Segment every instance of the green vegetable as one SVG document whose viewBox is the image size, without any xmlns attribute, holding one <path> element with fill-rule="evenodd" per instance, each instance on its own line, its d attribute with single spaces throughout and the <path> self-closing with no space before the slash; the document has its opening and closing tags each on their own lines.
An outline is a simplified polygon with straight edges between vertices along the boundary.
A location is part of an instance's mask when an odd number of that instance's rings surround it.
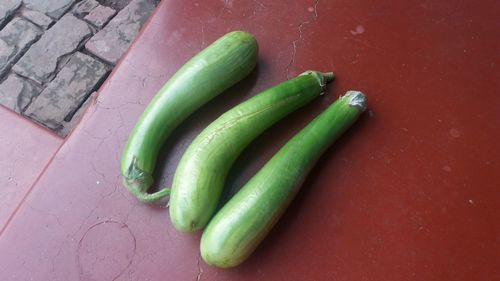
<svg viewBox="0 0 500 281">
<path fill-rule="evenodd" d="M 171 221 L 179 231 L 192 232 L 204 227 L 212 216 L 215 210 L 228 172 L 233 163 L 244 148 L 267 128 L 294 110 L 306 104 L 321 94 L 327 82 L 333 79 L 333 73 L 323 73 L 312 71 L 308 71 L 295 78 L 271 88 L 238 105 L 222 115 L 199 134 L 185 152 L 175 172 L 169 206 Z"/>
<path fill-rule="evenodd" d="M 153 173 L 160 148 L 174 129 L 195 110 L 249 74 L 256 65 L 258 49 L 257 42 L 251 34 L 240 31 L 234 31 L 225 35 L 200 52 L 179 69 L 159 91 L 144 111 L 131 133 L 122 155 L 121 168 L 124 186 L 142 202 L 154 202 L 168 195 L 171 189 L 165 188 L 153 194 L 146 193 L 153 182 Z"/>
<path fill-rule="evenodd" d="M 202 257 L 208 264 L 223 268 L 236 266 L 247 258 L 264 238 L 283 213 L 298 191 L 306 176 L 325 149 L 345 131 L 358 117 L 366 107 L 366 99 L 362 93 L 354 91 L 349 91 L 310 123 L 281 148 L 272 158 L 212 219 L 202 235 L 200 248 Z"/>
</svg>

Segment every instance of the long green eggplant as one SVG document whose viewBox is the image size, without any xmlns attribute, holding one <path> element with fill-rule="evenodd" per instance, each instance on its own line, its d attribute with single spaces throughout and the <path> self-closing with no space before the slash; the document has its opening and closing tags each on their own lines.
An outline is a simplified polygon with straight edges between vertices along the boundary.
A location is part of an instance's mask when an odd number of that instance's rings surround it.
<svg viewBox="0 0 500 281">
<path fill-rule="evenodd" d="M 159 150 L 173 130 L 194 111 L 213 98 L 249 74 L 255 67 L 257 60 L 258 48 L 256 40 L 251 34 L 240 31 L 235 31 L 227 34 L 217 40 L 192 58 L 178 70 L 158 92 L 140 117 L 132 131 L 122 154 L 121 169 L 124 184 L 130 192 L 142 202 L 154 202 L 168 195 L 170 188 L 165 188 L 153 194 L 146 192 L 153 183 L 153 173 L 156 163 Z"/>
<path fill-rule="evenodd" d="M 202 235 L 200 247 L 201 256 L 208 264 L 224 268 L 236 266 L 247 258 L 264 238 L 283 213 L 296 194 L 307 175 L 325 149 L 341 135 L 350 125 L 354 123 L 362 111 L 366 110 L 366 98 L 362 93 L 355 91 L 349 91 L 310 123 L 282 147 L 254 177 L 237 193 L 223 207 L 212 219 Z"/>
<path fill-rule="evenodd" d="M 179 231 L 192 232 L 203 228 L 212 216 L 216 208 L 228 172 L 233 163 L 244 148 L 266 129 L 288 114 L 311 101 L 322 93 L 327 82 L 333 80 L 333 73 L 324 73 L 313 71 L 309 71 L 267 90 L 238 105 L 222 115 L 197 136 L 183 155 L 175 172 L 169 204 L 170 217 L 173 224 Z"/>
</svg>

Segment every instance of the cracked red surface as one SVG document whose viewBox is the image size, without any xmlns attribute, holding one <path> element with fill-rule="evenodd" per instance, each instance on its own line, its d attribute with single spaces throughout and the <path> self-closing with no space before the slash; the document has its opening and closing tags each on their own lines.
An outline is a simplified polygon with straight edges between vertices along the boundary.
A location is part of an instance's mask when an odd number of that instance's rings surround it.
<svg viewBox="0 0 500 281">
<path fill-rule="evenodd" d="M 292 1 L 229 1 L 163 1 L 129 52 L 105 83 L 74 132 L 70 135 L 0 236 L 0 280 L 73 280 L 103 277 L 119 280 L 380 280 L 484 280 L 500 276 L 497 264 L 500 247 L 498 241 L 500 213 L 498 192 L 500 151 L 497 144 L 500 121 L 497 70 L 498 53 L 497 2 L 449 1 L 422 4 L 416 1 L 390 1 L 371 5 L 363 1 Z M 178 160 L 193 138 L 224 111 L 264 89 L 308 69 L 337 72 L 337 77 L 324 96 L 288 117 L 253 142 L 237 161 L 227 180 L 226 198 L 244 183 L 296 132 L 340 95 L 352 88 L 362 90 L 368 96 L 369 110 L 350 131 L 323 156 L 281 221 L 247 262 L 234 269 L 220 270 L 207 266 L 199 257 L 199 235 L 180 234 L 172 227 L 165 207 L 140 205 L 121 185 L 119 159 L 130 130 L 148 102 L 165 81 L 191 56 L 226 32 L 235 29 L 247 30 L 254 34 L 259 42 L 260 56 L 258 67 L 249 77 L 196 112 L 176 130 L 159 157 L 156 186 L 169 185 Z M 99 244 L 115 234 L 117 238 L 107 255 L 102 253 Z"/>
</svg>

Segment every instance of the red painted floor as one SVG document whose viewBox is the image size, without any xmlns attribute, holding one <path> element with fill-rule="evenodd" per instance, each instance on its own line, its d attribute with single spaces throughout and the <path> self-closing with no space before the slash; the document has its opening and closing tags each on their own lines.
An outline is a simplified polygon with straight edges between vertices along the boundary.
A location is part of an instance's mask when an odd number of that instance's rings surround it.
<svg viewBox="0 0 500 281">
<path fill-rule="evenodd" d="M 10 217 L 12 217 L 17 208 L 28 194 L 37 178 L 42 172 L 46 165 L 62 143 L 61 138 L 23 118 L 6 108 L 0 106 L 0 127 L 2 132 L 0 135 L 0 154 L 2 157 L 0 161 L 0 186 L 2 187 L 0 191 L 0 230 L 5 228 Z"/>
<path fill-rule="evenodd" d="M 500 8 L 497 1 L 483 1 L 480 6 L 474 1 L 385 1 L 370 4 L 365 1 L 298 1 L 288 4 L 282 1 L 170 1 L 164 0 L 127 55 L 101 89 L 98 97 L 74 132 L 65 142 L 0 237 L 0 280 L 427 280 L 500 280 L 500 217 L 498 187 L 500 180 L 500 151 L 498 147 L 500 116 L 498 53 L 500 33 L 496 11 Z M 228 190 L 238 189 L 294 133 L 348 89 L 362 90 L 368 96 L 370 109 L 349 132 L 324 155 L 281 221 L 249 260 L 237 268 L 222 270 L 209 267 L 199 258 L 199 235 L 179 234 L 171 225 L 166 208 L 141 205 L 121 186 L 119 170 L 120 155 L 128 135 L 139 115 L 157 90 L 189 57 L 226 32 L 235 29 L 248 30 L 255 35 L 260 45 L 259 68 L 249 77 L 201 109 L 185 122 L 166 145 L 157 177 L 160 185 L 169 184 L 179 158 L 196 134 L 227 109 L 266 88 L 308 69 L 337 72 L 337 78 L 325 95 L 277 124 L 252 144 L 239 159 L 228 180 Z"/>
</svg>

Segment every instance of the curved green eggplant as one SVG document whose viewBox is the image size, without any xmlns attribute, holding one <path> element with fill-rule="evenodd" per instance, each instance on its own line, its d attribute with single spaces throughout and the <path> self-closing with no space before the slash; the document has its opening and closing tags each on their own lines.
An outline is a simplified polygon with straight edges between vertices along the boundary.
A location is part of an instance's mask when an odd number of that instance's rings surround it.
<svg viewBox="0 0 500 281">
<path fill-rule="evenodd" d="M 130 192 L 142 202 L 154 202 L 168 195 L 171 189 L 165 188 L 153 194 L 146 193 L 153 182 L 153 173 L 160 148 L 174 129 L 194 111 L 213 98 L 249 74 L 254 68 L 257 61 L 258 47 L 255 39 L 249 32 L 235 31 L 225 35 L 210 45 L 183 65 L 158 92 L 142 114 L 132 131 L 122 154 L 121 169 L 124 184 Z"/>
</svg>

